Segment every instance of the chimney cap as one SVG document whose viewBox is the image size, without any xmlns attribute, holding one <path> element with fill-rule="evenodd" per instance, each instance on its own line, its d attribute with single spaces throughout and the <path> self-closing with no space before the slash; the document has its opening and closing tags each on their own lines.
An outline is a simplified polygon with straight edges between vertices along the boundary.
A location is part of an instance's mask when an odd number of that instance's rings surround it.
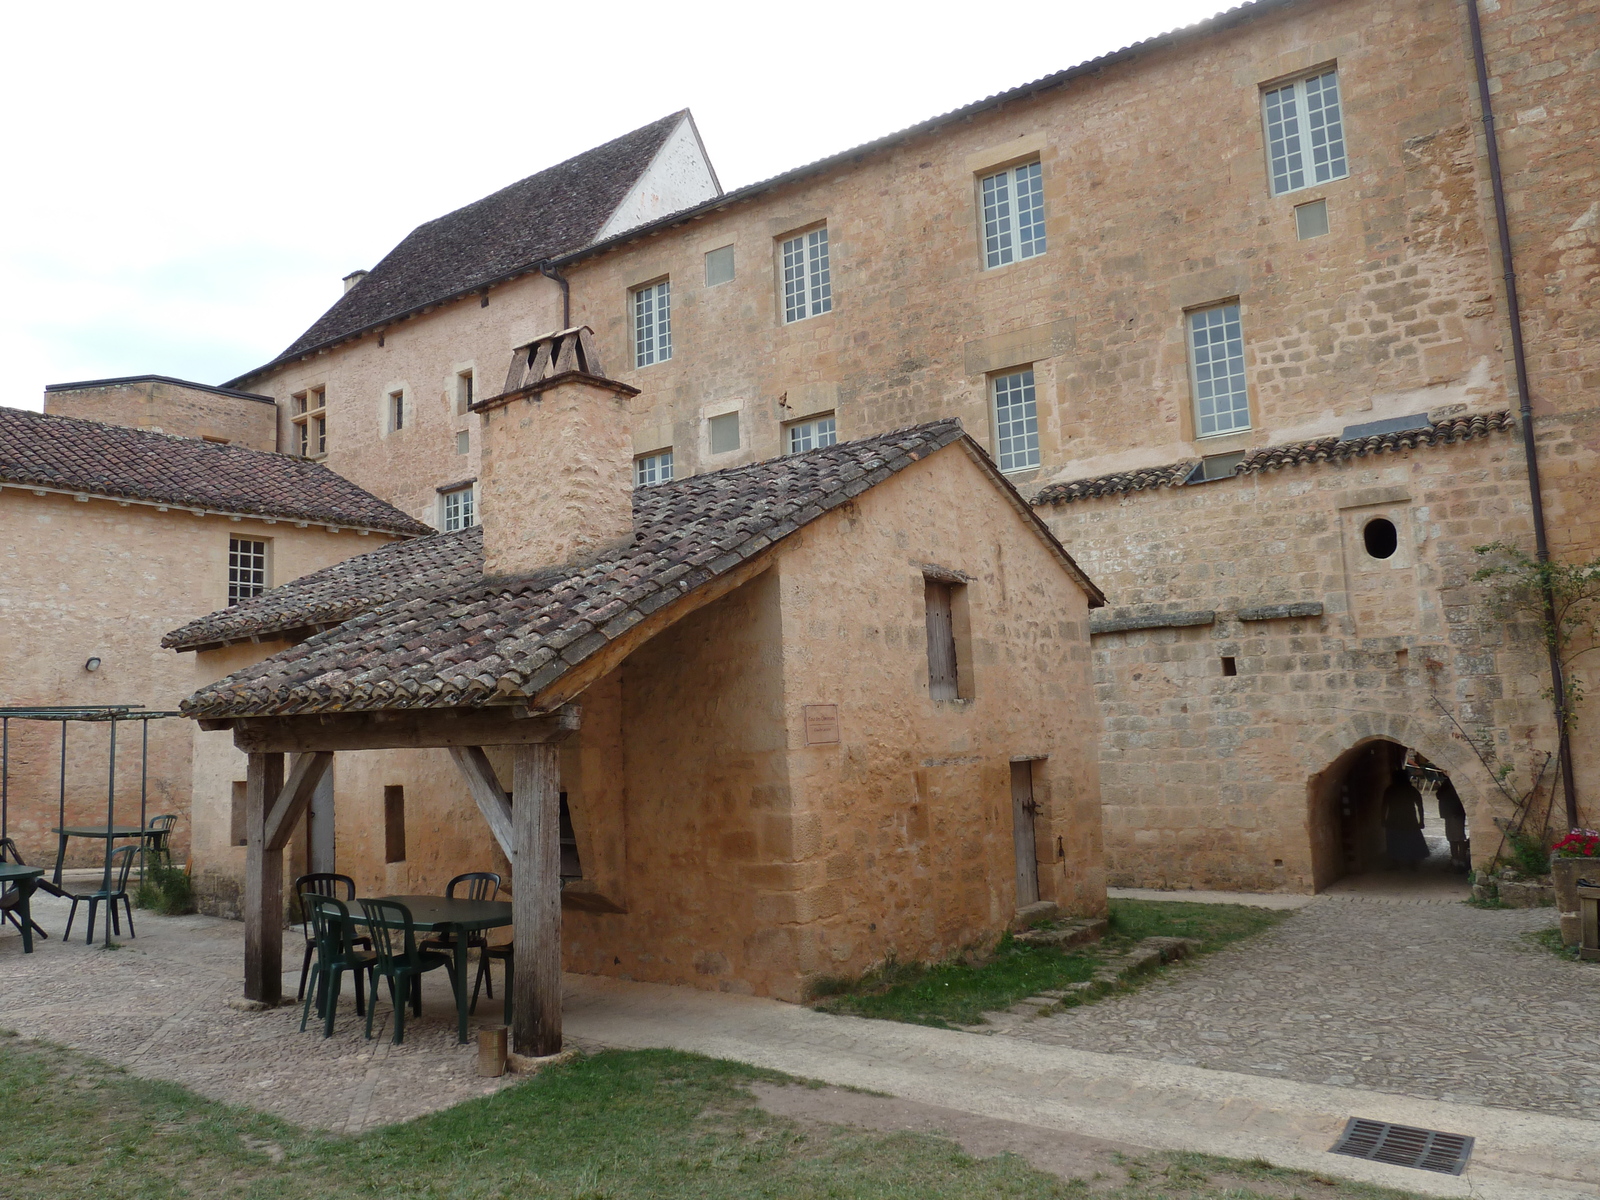
<svg viewBox="0 0 1600 1200">
<path fill-rule="evenodd" d="M 471 404 L 470 411 L 480 412 L 499 407 L 517 398 L 529 398 L 567 381 L 580 381 L 630 397 L 639 394 L 639 389 L 608 377 L 601 366 L 592 328 L 585 326 L 577 326 L 547 334 L 514 350 L 510 369 L 502 393 Z"/>
</svg>

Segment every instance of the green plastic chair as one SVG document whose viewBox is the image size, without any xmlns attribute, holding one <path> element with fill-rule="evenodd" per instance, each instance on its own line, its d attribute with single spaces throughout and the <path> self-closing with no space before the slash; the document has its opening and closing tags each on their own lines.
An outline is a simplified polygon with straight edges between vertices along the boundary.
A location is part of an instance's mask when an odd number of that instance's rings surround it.
<svg viewBox="0 0 1600 1200">
<path fill-rule="evenodd" d="M 455 983 L 452 957 L 417 946 L 414 918 L 407 906 L 395 901 L 379 899 L 360 899 L 360 904 L 364 912 L 376 957 L 375 972 L 388 980 L 394 1016 L 394 1045 L 403 1044 L 405 999 L 409 995 L 414 1015 L 421 1016 L 421 975 L 443 966 L 449 975 L 453 990 Z M 367 1011 L 367 1036 L 371 1038 L 377 991 L 374 983 L 373 1000 Z"/>
<path fill-rule="evenodd" d="M 114 934 L 120 937 L 121 931 L 116 902 L 121 901 L 126 912 L 130 937 L 136 937 L 127 886 L 131 865 L 139 847 L 130 844 L 114 850 L 110 857 L 110 869 L 115 882 L 114 886 L 100 888 L 90 892 L 68 892 L 64 894 L 71 898 L 71 908 L 63 941 L 69 940 L 78 905 L 82 900 L 89 903 L 86 944 L 92 943 L 97 908 L 103 901 L 108 905 L 106 919 L 111 923 Z"/>
<path fill-rule="evenodd" d="M 331 1037 L 342 977 L 346 970 L 354 974 L 357 1016 L 368 1015 L 370 1037 L 370 1015 L 364 1008 L 363 971 L 374 985 L 370 989 L 375 999 L 376 989 L 373 974 L 376 964 L 375 954 L 354 947 L 350 929 L 350 915 L 347 905 L 339 899 L 307 891 L 300 894 L 300 902 L 311 926 L 315 955 L 303 1008 L 301 1030 L 304 1031 L 314 1002 L 324 1023 L 324 1038 Z"/>
<path fill-rule="evenodd" d="M 172 857 L 170 841 L 172 829 L 178 819 L 177 814 L 165 814 L 151 817 L 143 832 L 143 838 L 147 845 L 149 854 L 167 866 L 172 866 Z"/>
</svg>

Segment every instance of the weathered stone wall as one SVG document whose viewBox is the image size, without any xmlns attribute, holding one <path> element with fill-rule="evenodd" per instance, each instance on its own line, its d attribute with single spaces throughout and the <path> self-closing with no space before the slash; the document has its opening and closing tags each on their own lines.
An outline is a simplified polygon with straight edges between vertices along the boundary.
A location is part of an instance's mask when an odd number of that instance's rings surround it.
<svg viewBox="0 0 1600 1200">
<path fill-rule="evenodd" d="M 0 613 L 9 634 L 0 680 L 0 705 L 141 704 L 154 709 L 172 709 L 194 689 L 193 667 L 187 657 L 159 647 L 164 633 L 226 605 L 228 544 L 231 535 L 270 541 L 272 579 L 279 583 L 381 545 L 386 538 L 212 516 L 91 497 L 87 500 L 7 486 L 0 494 Z M 8 826 L 29 862 L 54 861 L 59 810 L 60 726 L 14 721 L 11 726 Z M 189 843 L 191 732 L 188 721 L 170 720 L 150 724 L 148 813 L 178 812 L 177 841 L 181 855 Z M 68 729 L 67 821 L 105 822 L 109 731 L 103 726 L 77 724 Z M 124 726 L 118 734 L 117 821 L 138 823 L 140 730 Z M 70 848 L 75 863 L 91 862 L 104 845 L 75 840 Z M 91 656 L 102 661 L 93 674 L 84 668 Z"/>
<path fill-rule="evenodd" d="M 102 386 L 46 390 L 43 411 L 53 414 L 245 446 L 254 450 L 277 451 L 277 411 L 271 400 L 159 380 L 137 379 Z"/>
<path fill-rule="evenodd" d="M 1494 730 L 1495 750 L 1521 767 L 1553 746 L 1536 650 L 1525 631 L 1501 628 L 1470 578 L 1479 565 L 1473 546 L 1526 533 L 1529 512 L 1519 444 L 1510 433 L 1464 443 L 1226 479 L 1203 485 L 1080 501 L 1047 509 L 1048 518 L 1099 584 L 1125 606 L 1111 614 L 1215 613 L 1214 623 L 1098 634 L 1094 639 L 1096 683 L 1106 722 L 1101 767 L 1109 871 L 1114 884 L 1308 891 L 1344 874 L 1329 829 L 1325 773 L 1341 754 L 1373 737 L 1397 741 L 1449 770 L 1469 811 L 1475 858 L 1482 864 L 1498 847 L 1492 817 L 1507 814 L 1485 770 L 1434 703 L 1435 698 L 1470 731 Z M 1376 560 L 1364 549 L 1363 524 L 1377 516 L 1394 522 L 1400 543 L 1392 557 Z M 1240 612 L 1282 604 L 1320 604 L 1321 616 L 1243 620 Z"/>
</svg>

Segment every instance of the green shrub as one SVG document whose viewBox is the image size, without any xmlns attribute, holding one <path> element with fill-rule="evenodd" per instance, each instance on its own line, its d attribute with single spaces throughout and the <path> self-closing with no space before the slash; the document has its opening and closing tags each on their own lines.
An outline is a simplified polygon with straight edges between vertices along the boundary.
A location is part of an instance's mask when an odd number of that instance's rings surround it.
<svg viewBox="0 0 1600 1200">
<path fill-rule="evenodd" d="M 146 863 L 145 874 L 136 891 L 134 899 L 135 906 L 165 915 L 183 915 L 194 911 L 192 879 L 186 870 L 155 861 Z"/>
<path fill-rule="evenodd" d="M 1525 876 L 1534 877 L 1549 874 L 1549 850 L 1541 838 L 1529 834 L 1517 832 L 1508 834 L 1510 863 Z"/>
</svg>

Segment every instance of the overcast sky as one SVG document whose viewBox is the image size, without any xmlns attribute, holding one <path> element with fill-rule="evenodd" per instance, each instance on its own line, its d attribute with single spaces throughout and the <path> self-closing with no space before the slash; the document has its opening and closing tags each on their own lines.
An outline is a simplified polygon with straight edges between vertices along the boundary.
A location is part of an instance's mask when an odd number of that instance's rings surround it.
<svg viewBox="0 0 1600 1200">
<path fill-rule="evenodd" d="M 817 0 L 804 7 L 694 1 L 673 4 L 383 3 L 277 0 L 270 4 L 79 2 L 9 5 L 0 62 L 0 328 L 0 404 L 38 408 L 45 383 L 151 372 L 216 383 L 273 358 L 339 296 L 344 273 L 372 265 L 415 225 L 679 108 L 691 107 L 724 188 L 752 182 L 1218 11 L 1218 0 L 1011 0 L 1003 5 Z"/>
</svg>

